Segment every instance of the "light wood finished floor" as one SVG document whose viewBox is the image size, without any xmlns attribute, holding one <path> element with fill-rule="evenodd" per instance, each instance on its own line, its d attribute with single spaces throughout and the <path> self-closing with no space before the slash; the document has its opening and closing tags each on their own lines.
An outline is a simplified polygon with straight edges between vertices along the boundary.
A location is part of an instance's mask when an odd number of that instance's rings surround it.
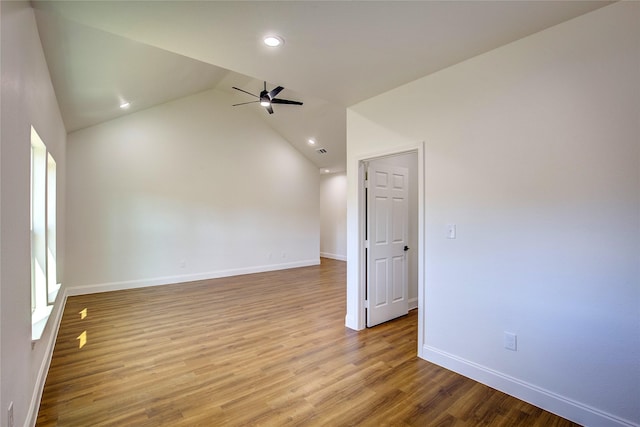
<svg viewBox="0 0 640 427">
<path fill-rule="evenodd" d="M 321 266 L 183 284 L 71 297 L 67 301 L 37 420 L 37 426 L 276 426 L 293 425 L 354 426 L 576 426 L 568 421 L 437 366 L 417 358 L 416 310 L 406 317 L 357 333 L 344 327 L 345 303 L 345 263 L 323 258 Z M 83 332 L 87 342 L 79 349 Z"/>
</svg>

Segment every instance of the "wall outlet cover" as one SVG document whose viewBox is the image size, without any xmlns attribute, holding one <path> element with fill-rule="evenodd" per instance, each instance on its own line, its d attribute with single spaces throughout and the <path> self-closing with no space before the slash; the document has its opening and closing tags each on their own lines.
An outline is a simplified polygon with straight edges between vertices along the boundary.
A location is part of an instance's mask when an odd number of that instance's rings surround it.
<svg viewBox="0 0 640 427">
<path fill-rule="evenodd" d="M 513 333 L 504 331 L 504 347 L 509 350 L 516 351 L 517 351 L 517 335 Z"/>
</svg>

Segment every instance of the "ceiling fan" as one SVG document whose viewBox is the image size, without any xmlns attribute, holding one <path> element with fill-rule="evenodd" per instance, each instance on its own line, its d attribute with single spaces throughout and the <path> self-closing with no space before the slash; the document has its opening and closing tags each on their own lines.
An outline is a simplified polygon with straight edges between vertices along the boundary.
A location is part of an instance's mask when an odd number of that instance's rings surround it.
<svg viewBox="0 0 640 427">
<path fill-rule="evenodd" d="M 231 106 L 236 106 L 259 102 L 270 114 L 274 113 L 272 105 L 273 104 L 303 105 L 302 102 L 283 99 L 277 98 L 276 97 L 285 87 L 279 86 L 268 92 L 266 86 L 266 80 L 264 83 L 264 89 L 261 91 L 259 96 L 251 93 L 239 88 L 234 86 L 232 88 L 258 98 L 260 98 L 256 101 L 252 101 L 243 103 L 235 104 Z"/>
</svg>

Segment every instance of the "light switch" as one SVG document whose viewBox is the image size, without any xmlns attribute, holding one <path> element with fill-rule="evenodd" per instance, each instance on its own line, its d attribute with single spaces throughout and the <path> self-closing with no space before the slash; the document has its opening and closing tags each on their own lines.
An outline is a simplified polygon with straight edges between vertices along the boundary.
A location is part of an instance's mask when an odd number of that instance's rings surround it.
<svg viewBox="0 0 640 427">
<path fill-rule="evenodd" d="M 456 239 L 456 225 L 454 224 L 448 224 L 447 227 L 447 238 L 450 239 Z"/>
</svg>

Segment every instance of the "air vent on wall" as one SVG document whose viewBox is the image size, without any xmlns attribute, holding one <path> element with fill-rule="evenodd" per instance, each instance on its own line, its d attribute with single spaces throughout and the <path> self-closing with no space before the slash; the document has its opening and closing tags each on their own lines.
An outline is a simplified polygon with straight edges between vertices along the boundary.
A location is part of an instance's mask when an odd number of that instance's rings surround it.
<svg viewBox="0 0 640 427">
<path fill-rule="evenodd" d="M 323 154 L 327 153 L 327 150 L 324 148 L 319 148 L 315 151 L 319 154 Z"/>
</svg>

